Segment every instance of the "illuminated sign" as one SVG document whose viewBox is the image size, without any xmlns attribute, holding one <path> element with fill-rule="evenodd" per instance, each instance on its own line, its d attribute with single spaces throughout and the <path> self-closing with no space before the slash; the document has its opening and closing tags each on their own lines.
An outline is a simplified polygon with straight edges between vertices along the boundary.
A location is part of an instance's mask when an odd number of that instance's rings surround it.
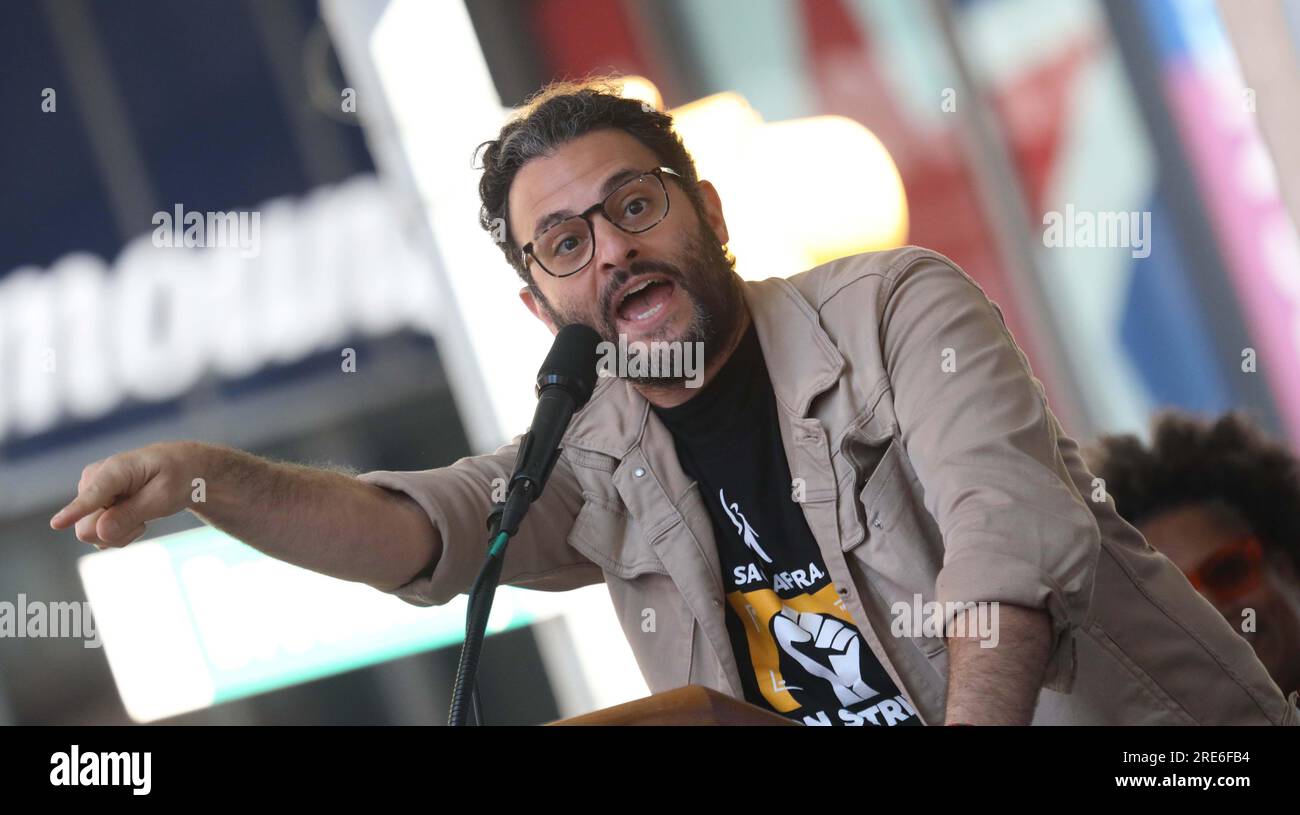
<svg viewBox="0 0 1300 815">
<path fill-rule="evenodd" d="M 254 256 L 237 244 L 227 249 L 159 248 L 148 231 L 130 242 L 111 266 L 94 254 L 67 254 L 48 269 L 19 268 L 0 282 L 0 438 L 40 434 L 68 418 L 83 420 L 100 417 L 127 400 L 160 401 L 178 397 L 208 373 L 233 378 L 251 375 L 270 363 L 290 363 L 320 350 L 341 349 L 349 336 L 378 336 L 409 326 L 429 333 L 435 316 L 434 278 L 428 263 L 409 245 L 388 193 L 374 176 L 360 176 L 334 187 L 317 190 L 298 202 L 278 198 L 259 207 L 258 253 Z"/>
<path fill-rule="evenodd" d="M 438 608 L 420 608 L 363 584 L 338 580 L 275 560 L 212 528 L 204 527 L 82 557 L 77 563 L 108 662 L 128 714 L 137 722 L 153 721 L 265 691 L 331 675 L 462 641 L 465 621 L 465 596 Z M 489 622 L 489 633 L 522 626 L 555 613 L 550 595 L 505 587 L 496 594 Z"/>
</svg>

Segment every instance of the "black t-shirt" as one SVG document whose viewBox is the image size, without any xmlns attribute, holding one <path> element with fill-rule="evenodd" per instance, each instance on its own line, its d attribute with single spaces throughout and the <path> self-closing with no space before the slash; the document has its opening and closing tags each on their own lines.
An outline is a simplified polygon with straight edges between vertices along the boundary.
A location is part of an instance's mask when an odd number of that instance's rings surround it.
<svg viewBox="0 0 1300 815">
<path fill-rule="evenodd" d="M 673 435 L 679 459 L 686 473 L 697 481 L 713 523 L 727 595 L 726 622 L 747 701 L 810 725 L 920 725 L 920 720 L 879 663 L 846 611 L 792 490 L 790 470 L 780 436 L 775 398 L 753 324 L 715 379 L 682 406 L 655 410 Z"/>
</svg>

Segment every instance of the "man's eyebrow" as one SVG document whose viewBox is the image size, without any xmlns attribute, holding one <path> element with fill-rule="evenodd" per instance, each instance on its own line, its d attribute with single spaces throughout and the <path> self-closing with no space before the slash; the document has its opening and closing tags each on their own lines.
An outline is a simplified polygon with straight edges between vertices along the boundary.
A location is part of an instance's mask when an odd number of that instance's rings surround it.
<svg viewBox="0 0 1300 815">
<path fill-rule="evenodd" d="M 601 202 L 619 186 L 625 182 L 643 174 L 643 170 L 626 167 L 608 177 L 602 184 L 599 193 Z M 536 240 L 546 229 L 558 222 L 577 214 L 571 209 L 561 209 L 547 214 L 536 221 L 532 240 Z"/>
</svg>

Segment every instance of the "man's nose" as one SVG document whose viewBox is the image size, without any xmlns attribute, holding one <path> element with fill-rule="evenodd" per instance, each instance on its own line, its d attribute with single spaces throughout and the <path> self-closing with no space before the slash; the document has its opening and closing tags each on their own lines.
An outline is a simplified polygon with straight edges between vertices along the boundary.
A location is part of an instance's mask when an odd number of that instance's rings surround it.
<svg viewBox="0 0 1300 815">
<path fill-rule="evenodd" d="M 633 260 L 637 258 L 639 249 L 637 235 L 628 233 L 616 227 L 604 217 L 597 216 L 593 220 L 595 255 L 593 262 L 598 272 L 605 274 L 621 269 L 626 270 Z"/>
</svg>

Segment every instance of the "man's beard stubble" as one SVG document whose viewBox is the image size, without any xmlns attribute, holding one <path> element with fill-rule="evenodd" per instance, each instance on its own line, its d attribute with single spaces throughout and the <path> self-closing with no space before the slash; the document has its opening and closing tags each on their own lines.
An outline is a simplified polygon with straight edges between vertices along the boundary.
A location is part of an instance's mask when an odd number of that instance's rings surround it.
<svg viewBox="0 0 1300 815">
<path fill-rule="evenodd" d="M 725 349 L 741 321 L 743 313 L 743 298 L 733 266 L 724 248 L 705 224 L 701 223 L 677 260 L 686 268 L 673 263 L 648 260 L 634 260 L 627 270 L 620 270 L 613 274 L 601 292 L 595 317 L 580 317 L 562 308 L 556 309 L 534 285 L 533 293 L 539 305 L 558 329 L 573 323 L 585 324 L 595 329 L 605 341 L 618 345 L 619 333 L 613 319 L 615 293 L 631 279 L 655 273 L 665 276 L 689 298 L 693 312 L 691 320 L 680 336 L 651 336 L 637 338 L 643 342 L 698 343 L 703 350 L 702 370 L 708 363 L 711 354 Z M 680 376 L 664 375 L 625 378 L 635 384 L 668 387 L 683 384 L 689 378 L 683 371 Z M 672 370 L 670 365 L 662 364 L 657 367 L 662 373 Z"/>
</svg>

